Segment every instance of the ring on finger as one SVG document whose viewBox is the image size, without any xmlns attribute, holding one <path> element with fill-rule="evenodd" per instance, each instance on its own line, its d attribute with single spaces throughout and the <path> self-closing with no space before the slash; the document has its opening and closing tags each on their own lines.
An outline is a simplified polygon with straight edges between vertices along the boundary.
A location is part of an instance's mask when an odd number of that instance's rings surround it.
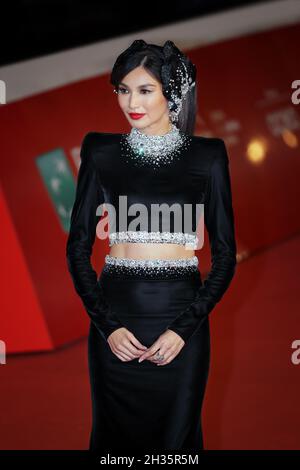
<svg viewBox="0 0 300 470">
<path fill-rule="evenodd" d="M 158 350 L 154 357 L 155 359 L 159 361 L 163 361 L 164 360 L 164 356 L 163 354 L 159 354 Z"/>
</svg>

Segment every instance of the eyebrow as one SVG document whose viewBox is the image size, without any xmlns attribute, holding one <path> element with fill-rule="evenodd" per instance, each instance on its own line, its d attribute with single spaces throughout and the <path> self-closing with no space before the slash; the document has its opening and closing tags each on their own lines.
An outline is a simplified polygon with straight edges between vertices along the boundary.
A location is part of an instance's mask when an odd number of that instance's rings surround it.
<svg viewBox="0 0 300 470">
<path fill-rule="evenodd" d="M 145 86 L 150 86 L 154 87 L 156 86 L 155 84 L 147 83 L 142 85 L 141 85 L 137 88 L 147 87 Z M 122 85 L 128 88 L 130 88 L 129 86 L 122 82 L 120 82 L 119 85 Z"/>
</svg>

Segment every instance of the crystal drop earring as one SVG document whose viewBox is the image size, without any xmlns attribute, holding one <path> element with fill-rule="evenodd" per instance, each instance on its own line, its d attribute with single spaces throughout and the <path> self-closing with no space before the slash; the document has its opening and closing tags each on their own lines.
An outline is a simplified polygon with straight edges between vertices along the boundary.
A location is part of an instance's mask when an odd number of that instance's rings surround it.
<svg viewBox="0 0 300 470">
<path fill-rule="evenodd" d="M 171 123 L 176 123 L 178 117 L 176 113 L 173 111 L 171 111 L 172 107 L 173 107 L 174 103 L 173 101 L 168 101 L 169 114 L 170 120 L 173 122 Z"/>
</svg>

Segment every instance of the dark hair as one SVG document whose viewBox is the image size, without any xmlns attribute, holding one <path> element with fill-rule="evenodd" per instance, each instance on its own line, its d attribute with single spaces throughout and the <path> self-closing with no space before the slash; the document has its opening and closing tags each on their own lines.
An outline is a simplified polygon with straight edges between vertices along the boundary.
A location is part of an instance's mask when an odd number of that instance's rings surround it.
<svg viewBox="0 0 300 470">
<path fill-rule="evenodd" d="M 128 48 L 119 55 L 111 71 L 110 82 L 118 90 L 119 84 L 125 76 L 137 67 L 142 66 L 157 80 L 163 84 L 161 73 L 161 69 L 166 60 L 163 51 L 163 47 L 153 44 L 148 44 L 141 40 L 135 40 L 129 48 Z M 178 120 L 174 123 L 179 129 L 188 134 L 193 135 L 195 130 L 197 107 L 197 83 L 195 86 L 191 87 L 184 97 L 182 104 L 182 108 L 178 116 Z M 164 87 L 162 87 L 163 93 L 167 100 L 167 97 L 164 93 Z M 139 43 L 139 47 L 135 46 Z"/>
</svg>

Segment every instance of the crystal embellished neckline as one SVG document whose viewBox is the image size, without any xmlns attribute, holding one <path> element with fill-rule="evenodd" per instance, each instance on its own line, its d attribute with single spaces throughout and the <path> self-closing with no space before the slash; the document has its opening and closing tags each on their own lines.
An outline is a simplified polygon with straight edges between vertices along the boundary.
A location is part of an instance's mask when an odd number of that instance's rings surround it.
<svg viewBox="0 0 300 470">
<path fill-rule="evenodd" d="M 179 129 L 172 123 L 172 127 L 170 131 L 163 135 L 147 135 L 143 133 L 138 129 L 133 127 L 129 134 L 123 134 L 121 139 L 122 151 L 122 155 L 129 161 L 130 158 L 136 166 L 150 166 L 154 168 L 158 168 L 164 165 L 171 163 L 174 159 L 178 159 L 184 147 L 188 146 L 192 140 L 190 136 Z"/>
</svg>

